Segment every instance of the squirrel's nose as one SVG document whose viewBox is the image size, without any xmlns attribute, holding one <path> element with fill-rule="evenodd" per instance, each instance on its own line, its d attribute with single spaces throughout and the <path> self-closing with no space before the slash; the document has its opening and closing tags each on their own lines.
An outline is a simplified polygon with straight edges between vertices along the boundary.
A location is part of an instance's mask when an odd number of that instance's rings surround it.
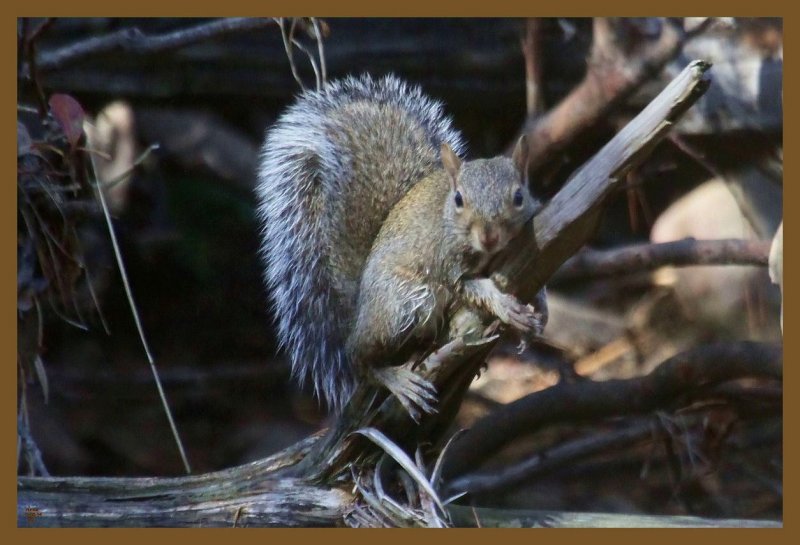
<svg viewBox="0 0 800 545">
<path fill-rule="evenodd" d="M 495 247 L 499 240 L 499 234 L 492 230 L 488 229 L 482 232 L 479 238 L 481 244 L 486 250 L 491 252 Z"/>
</svg>

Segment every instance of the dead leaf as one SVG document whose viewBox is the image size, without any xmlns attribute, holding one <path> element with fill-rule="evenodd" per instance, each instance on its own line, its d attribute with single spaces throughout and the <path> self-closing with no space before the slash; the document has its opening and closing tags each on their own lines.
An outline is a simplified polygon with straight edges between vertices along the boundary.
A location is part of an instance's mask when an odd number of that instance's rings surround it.
<svg viewBox="0 0 800 545">
<path fill-rule="evenodd" d="M 79 103 L 72 96 L 65 94 L 55 94 L 50 97 L 49 103 L 50 109 L 53 116 L 56 120 L 64 133 L 71 147 L 75 148 L 83 133 L 83 124 L 85 116 L 85 112 Z"/>
</svg>

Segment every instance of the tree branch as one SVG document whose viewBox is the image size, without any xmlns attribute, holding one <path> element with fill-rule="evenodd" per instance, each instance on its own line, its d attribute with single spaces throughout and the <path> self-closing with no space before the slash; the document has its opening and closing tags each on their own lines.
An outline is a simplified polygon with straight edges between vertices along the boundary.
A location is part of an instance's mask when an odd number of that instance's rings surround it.
<svg viewBox="0 0 800 545">
<path fill-rule="evenodd" d="M 736 343 L 712 344 L 693 349 L 670 358 L 647 376 L 598 382 L 588 380 L 575 383 L 560 382 L 555 386 L 527 396 L 508 404 L 478 422 L 451 445 L 443 473 L 445 479 L 452 479 L 477 466 L 521 434 L 528 434 L 546 425 L 562 422 L 586 422 L 614 416 L 644 413 L 668 407 L 685 396 L 691 399 L 701 388 L 744 377 L 782 378 L 782 349 L 780 345 L 743 341 Z"/>
<path fill-rule="evenodd" d="M 594 232 L 599 219 L 599 213 L 606 197 L 619 186 L 627 173 L 641 162 L 662 139 L 684 112 L 701 97 L 711 83 L 703 76 L 710 66 L 706 61 L 697 60 L 690 63 L 653 101 L 594 156 L 575 172 L 564 186 L 533 219 L 533 239 L 521 237 L 519 245 L 510 252 L 514 257 L 503 264 L 499 273 L 493 276 L 499 287 L 513 286 L 518 288 L 517 292 L 524 300 L 531 300 L 554 272 L 586 242 Z"/>
<path fill-rule="evenodd" d="M 681 49 L 688 38 L 696 36 L 705 29 L 706 25 L 688 36 L 675 24 L 664 21 L 658 38 L 654 41 L 642 37 L 630 51 L 624 51 L 607 18 L 596 18 L 594 22 L 594 41 L 586 75 L 581 83 L 556 106 L 541 116 L 528 116 L 520 132 L 527 133 L 530 147 L 530 169 L 534 170 L 563 150 L 581 134 L 591 127 L 631 95 L 664 67 Z"/>
<path fill-rule="evenodd" d="M 525 62 L 526 76 L 526 107 L 528 116 L 532 118 L 541 114 L 544 106 L 542 95 L 542 41 L 541 37 L 543 22 L 540 18 L 528 18 L 526 22 L 526 30 L 525 35 L 521 41 L 521 46 Z"/>
<path fill-rule="evenodd" d="M 690 238 L 677 241 L 653 244 L 639 244 L 617 249 L 602 251 L 587 249 L 580 252 L 568 260 L 555 275 L 561 280 L 588 277 L 607 277 L 654 270 L 663 266 L 724 265 L 750 265 L 767 266 L 770 241 L 733 239 L 715 240 L 698 240 Z"/>
<path fill-rule="evenodd" d="M 272 526 L 285 527 L 334 526 L 340 523 L 353 498 L 347 490 L 326 486 L 314 486 L 305 481 L 283 475 L 283 469 L 298 462 L 319 437 L 313 436 L 280 453 L 260 461 L 226 470 L 202 475 L 174 478 L 108 478 L 86 477 L 34 478 L 18 477 L 17 525 L 21 527 L 91 527 L 106 526 L 129 527 L 193 527 Z"/>
<path fill-rule="evenodd" d="M 627 425 L 616 430 L 599 432 L 557 445 L 542 452 L 538 452 L 520 462 L 498 470 L 483 473 L 479 472 L 469 473 L 455 479 L 447 484 L 444 495 L 451 496 L 461 492 L 467 492 L 472 494 L 514 487 L 529 482 L 532 477 L 598 453 L 614 449 L 621 449 L 637 443 L 653 436 L 654 429 L 652 421 L 645 421 L 631 425 Z"/>
<path fill-rule="evenodd" d="M 447 483 L 442 495 L 448 497 L 464 492 L 472 494 L 513 489 L 526 483 L 532 483 L 535 476 L 548 475 L 561 468 L 575 468 L 578 462 L 605 452 L 608 459 L 618 461 L 624 452 L 630 452 L 633 446 L 658 439 L 659 420 L 649 415 L 643 418 L 637 417 L 604 423 L 602 431 L 588 433 L 532 453 L 520 461 L 498 469 L 470 472 Z M 782 404 L 782 386 L 774 384 L 751 386 L 729 381 L 694 393 L 685 400 L 685 406 L 677 410 L 684 419 L 688 416 L 688 425 L 684 422 L 681 435 L 691 433 L 688 428 L 694 428 L 697 436 L 704 437 L 707 432 L 708 421 L 713 419 L 713 409 L 723 407 L 734 408 L 738 418 L 752 416 L 763 417 L 764 413 L 780 416 Z M 688 440 L 678 438 L 679 442 Z"/>
<path fill-rule="evenodd" d="M 51 51 L 43 52 L 37 59 L 37 70 L 45 71 L 63 67 L 91 56 L 117 51 L 124 51 L 129 53 L 148 54 L 173 50 L 195 43 L 230 34 L 250 31 L 274 25 L 275 21 L 270 18 L 237 17 L 239 18 L 224 18 L 197 25 L 193 27 L 158 35 L 147 36 L 137 28 L 126 28 L 103 36 L 86 39 Z"/>
</svg>

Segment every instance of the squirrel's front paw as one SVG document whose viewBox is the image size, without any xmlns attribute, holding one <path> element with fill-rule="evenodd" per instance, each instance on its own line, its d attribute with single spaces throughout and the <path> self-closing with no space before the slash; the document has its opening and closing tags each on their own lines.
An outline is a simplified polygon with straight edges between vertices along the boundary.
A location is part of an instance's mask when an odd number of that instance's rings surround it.
<svg viewBox="0 0 800 545">
<path fill-rule="evenodd" d="M 509 325 L 522 332 L 531 333 L 535 336 L 541 335 L 544 325 L 542 317 L 531 304 L 523 304 L 515 297 L 510 295 L 504 294 L 502 303 L 498 313 L 498 318 Z"/>
</svg>

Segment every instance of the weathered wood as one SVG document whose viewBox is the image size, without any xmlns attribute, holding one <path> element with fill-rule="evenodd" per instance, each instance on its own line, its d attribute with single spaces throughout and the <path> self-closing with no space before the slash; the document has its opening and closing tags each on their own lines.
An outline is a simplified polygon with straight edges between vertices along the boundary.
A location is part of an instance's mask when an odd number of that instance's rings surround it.
<svg viewBox="0 0 800 545">
<path fill-rule="evenodd" d="M 594 231 L 605 197 L 611 193 L 630 170 L 639 164 L 662 139 L 684 112 L 703 95 L 710 83 L 703 75 L 711 66 L 704 61 L 696 60 L 689 64 L 655 99 L 592 158 L 578 170 L 557 194 L 534 219 L 534 238 L 517 255 L 517 259 L 506 264 L 498 278 L 504 285 L 509 278 L 522 288 L 520 295 L 526 299 L 532 299 L 545 282 L 565 260 L 577 251 Z"/>
<path fill-rule="evenodd" d="M 347 490 L 326 486 L 315 486 L 303 480 L 285 476 L 283 470 L 304 456 L 318 437 L 311 437 L 278 454 L 256 462 L 221 471 L 195 476 L 172 478 L 102 478 L 94 477 L 38 478 L 18 477 L 18 496 L 17 519 L 19 526 L 51 527 L 93 527 L 104 526 L 127 527 L 194 527 L 271 526 L 288 527 L 333 526 L 340 524 L 352 497 Z"/>
<path fill-rule="evenodd" d="M 19 496 L 17 518 L 18 526 L 49 527 L 249 527 L 328 527 L 340 525 L 352 497 L 347 491 L 336 488 L 315 486 L 295 478 L 271 478 L 262 480 L 250 490 L 241 490 L 234 494 L 224 489 L 225 481 L 210 482 L 194 493 L 189 483 L 174 483 L 174 489 L 162 491 L 162 479 L 116 479 L 104 482 L 97 478 L 40 478 L 36 485 L 37 490 L 29 490 Z M 221 494 L 215 494 L 213 489 L 219 489 Z"/>
<path fill-rule="evenodd" d="M 209 491 L 203 500 L 187 492 L 193 486 L 191 477 L 175 479 L 127 478 L 111 479 L 77 478 L 20 478 L 19 485 L 27 489 L 19 495 L 17 518 L 18 527 L 91 527 L 104 526 L 127 527 L 306 527 L 339 525 L 353 498 L 346 490 L 321 486 L 316 487 L 297 479 L 266 479 L 263 489 L 217 499 Z M 778 521 L 735 519 L 718 519 L 683 516 L 666 516 L 487 509 L 450 505 L 447 510 L 455 527 L 615 527 L 619 528 L 718 527 L 781 527 L 782 523 Z M 248 465 L 205 478 L 208 489 L 244 478 Z"/>
</svg>

